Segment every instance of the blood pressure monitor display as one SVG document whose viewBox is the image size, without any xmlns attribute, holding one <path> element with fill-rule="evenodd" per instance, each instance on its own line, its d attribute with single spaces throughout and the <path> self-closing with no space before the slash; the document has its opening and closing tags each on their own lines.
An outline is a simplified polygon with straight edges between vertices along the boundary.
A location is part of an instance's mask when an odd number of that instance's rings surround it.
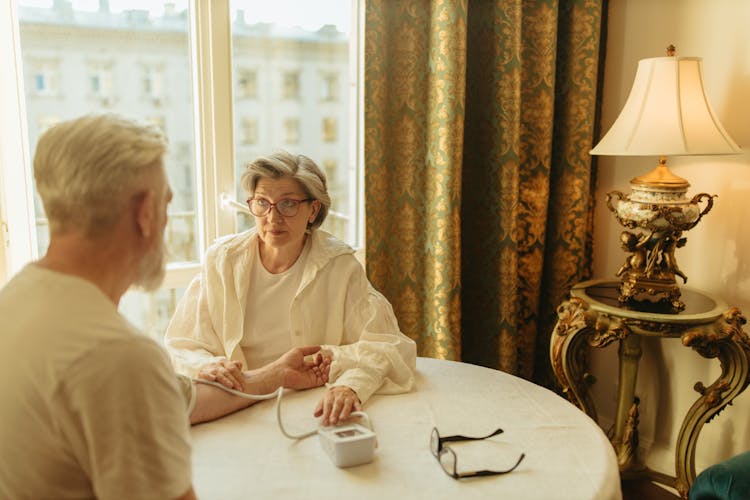
<svg viewBox="0 0 750 500">
<path fill-rule="evenodd" d="M 336 431 L 336 436 L 343 438 L 362 434 L 362 432 L 355 428 L 345 430 L 337 432 Z"/>
</svg>

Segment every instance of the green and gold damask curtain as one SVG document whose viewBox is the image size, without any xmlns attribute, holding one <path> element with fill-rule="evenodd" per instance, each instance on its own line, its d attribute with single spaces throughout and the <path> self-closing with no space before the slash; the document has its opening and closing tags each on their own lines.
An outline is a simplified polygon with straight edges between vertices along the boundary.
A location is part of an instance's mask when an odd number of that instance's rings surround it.
<svg viewBox="0 0 750 500">
<path fill-rule="evenodd" d="M 594 135 L 600 43 L 604 0 L 367 0 L 365 19 L 365 158 L 366 258 L 370 279 L 392 302 L 402 330 L 418 342 L 420 355 L 465 361 L 496 368 L 544 383 L 548 382 L 548 343 L 557 305 L 572 285 L 590 275 L 594 178 L 589 153 Z"/>
</svg>

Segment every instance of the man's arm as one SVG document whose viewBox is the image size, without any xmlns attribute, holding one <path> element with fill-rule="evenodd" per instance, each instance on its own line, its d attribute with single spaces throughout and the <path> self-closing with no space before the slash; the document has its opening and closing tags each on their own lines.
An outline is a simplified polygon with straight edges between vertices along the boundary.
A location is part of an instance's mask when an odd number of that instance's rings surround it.
<svg viewBox="0 0 750 500">
<path fill-rule="evenodd" d="M 321 386 L 327 382 L 330 363 L 330 359 L 320 354 L 320 346 L 295 347 L 275 361 L 259 369 L 244 371 L 244 393 L 259 395 L 269 394 L 281 387 L 296 389 L 306 389 Z M 254 404 L 257 401 L 240 397 L 215 386 L 194 382 L 195 390 L 195 403 L 190 416 L 190 423 L 194 424 L 214 420 Z"/>
</svg>

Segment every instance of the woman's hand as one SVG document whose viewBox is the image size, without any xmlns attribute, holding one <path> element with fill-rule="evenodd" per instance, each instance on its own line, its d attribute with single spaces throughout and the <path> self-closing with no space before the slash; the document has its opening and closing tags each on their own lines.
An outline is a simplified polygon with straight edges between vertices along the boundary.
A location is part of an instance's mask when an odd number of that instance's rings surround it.
<svg viewBox="0 0 750 500">
<path fill-rule="evenodd" d="M 291 349 L 270 365 L 275 370 L 279 377 L 278 384 L 288 388 L 299 390 L 322 386 L 327 382 L 330 368 L 330 358 L 320 353 L 320 346 L 305 346 Z"/>
<path fill-rule="evenodd" d="M 231 361 L 223 358 L 222 360 L 209 364 L 200 369 L 197 376 L 200 379 L 217 382 L 228 388 L 244 392 L 245 384 L 242 368 L 242 363 L 238 361 Z"/>
<path fill-rule="evenodd" d="M 357 395 L 351 388 L 344 386 L 338 386 L 329 388 L 322 400 L 318 404 L 313 415 L 316 417 L 322 416 L 322 421 L 323 425 L 334 425 L 341 421 L 346 420 L 353 411 L 361 411 L 361 403 Z"/>
</svg>

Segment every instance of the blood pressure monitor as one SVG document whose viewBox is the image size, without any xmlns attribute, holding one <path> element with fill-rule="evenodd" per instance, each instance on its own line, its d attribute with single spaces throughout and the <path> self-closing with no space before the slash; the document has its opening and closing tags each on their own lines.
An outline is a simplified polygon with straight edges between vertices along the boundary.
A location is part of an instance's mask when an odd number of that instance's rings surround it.
<svg viewBox="0 0 750 500">
<path fill-rule="evenodd" d="M 373 460 L 376 443 L 375 433 L 370 429 L 359 424 L 354 423 L 338 426 L 318 429 L 318 434 L 321 445 L 335 465 L 343 468 L 368 463 Z"/>
</svg>

